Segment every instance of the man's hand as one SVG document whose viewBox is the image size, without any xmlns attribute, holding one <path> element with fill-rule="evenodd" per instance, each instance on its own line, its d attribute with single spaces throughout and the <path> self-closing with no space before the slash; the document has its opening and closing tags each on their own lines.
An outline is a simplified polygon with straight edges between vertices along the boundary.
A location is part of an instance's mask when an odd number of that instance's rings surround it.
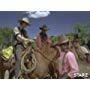
<svg viewBox="0 0 90 90">
<path fill-rule="evenodd" d="M 30 39 L 28 40 L 32 43 L 36 42 L 32 39 Z"/>
<path fill-rule="evenodd" d="M 26 44 L 30 43 L 29 39 L 25 39 L 24 42 Z"/>
<path fill-rule="evenodd" d="M 30 39 L 25 39 L 23 43 L 23 44 L 25 48 L 30 44 L 31 44 L 29 40 Z"/>
<path fill-rule="evenodd" d="M 24 47 L 26 47 L 30 45 L 35 42 L 34 40 L 30 39 L 25 39 L 24 43 Z"/>
</svg>

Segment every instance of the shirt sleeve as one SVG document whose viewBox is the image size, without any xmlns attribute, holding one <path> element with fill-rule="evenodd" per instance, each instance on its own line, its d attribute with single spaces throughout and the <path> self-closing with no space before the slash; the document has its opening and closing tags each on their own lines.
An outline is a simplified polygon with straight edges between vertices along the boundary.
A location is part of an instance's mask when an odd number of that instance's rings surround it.
<svg viewBox="0 0 90 90">
<path fill-rule="evenodd" d="M 14 33 L 15 35 L 20 34 L 20 32 L 16 26 L 14 29 Z"/>
<path fill-rule="evenodd" d="M 27 39 L 21 35 L 20 32 L 16 26 L 14 29 L 14 33 L 17 40 L 21 42 L 25 41 Z"/>
<path fill-rule="evenodd" d="M 74 54 L 72 53 L 70 53 L 67 58 L 68 58 L 68 62 L 70 67 L 70 70 L 68 74 L 69 77 L 74 78 L 75 73 L 78 73 L 79 71 L 78 65 Z"/>
</svg>

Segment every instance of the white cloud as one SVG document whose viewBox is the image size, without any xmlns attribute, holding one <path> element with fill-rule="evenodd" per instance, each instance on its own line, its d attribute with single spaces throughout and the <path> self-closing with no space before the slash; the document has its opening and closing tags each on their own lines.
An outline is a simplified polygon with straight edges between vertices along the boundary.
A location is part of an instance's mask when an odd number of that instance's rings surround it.
<svg viewBox="0 0 90 90">
<path fill-rule="evenodd" d="M 51 14 L 50 13 L 49 11 L 27 11 L 26 14 L 27 14 L 29 18 L 41 18 L 46 17 Z"/>
</svg>

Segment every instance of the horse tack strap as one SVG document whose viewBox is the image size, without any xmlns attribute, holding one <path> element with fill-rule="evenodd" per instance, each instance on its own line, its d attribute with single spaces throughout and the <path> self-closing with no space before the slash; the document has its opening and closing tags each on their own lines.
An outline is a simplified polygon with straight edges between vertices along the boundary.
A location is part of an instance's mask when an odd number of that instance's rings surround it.
<svg viewBox="0 0 90 90">
<path fill-rule="evenodd" d="M 65 53 L 62 60 L 62 72 L 64 69 L 64 64 L 65 66 L 64 60 L 65 62 L 65 57 L 67 53 Z"/>
<path fill-rule="evenodd" d="M 29 48 L 25 50 L 22 57 L 21 64 L 21 72 L 25 71 L 29 73 L 30 73 L 36 69 L 36 67 L 37 63 L 36 58 L 34 54 L 33 48 L 31 47 L 27 47 Z M 33 66 L 32 65 L 31 69 L 27 69 L 24 64 L 24 59 L 27 54 L 29 54 L 30 50 L 31 51 L 33 52 L 32 56 L 32 60 Z"/>
<path fill-rule="evenodd" d="M 51 61 L 53 60 L 51 60 L 48 58 L 47 57 L 47 56 L 42 53 L 41 50 L 35 50 L 34 48 L 34 51 L 36 51 L 40 53 L 45 59 L 46 57 L 46 59 L 48 62 Z M 49 60 L 49 61 L 48 61 L 48 60 Z"/>
<path fill-rule="evenodd" d="M 21 57 L 22 56 L 27 52 L 28 53 L 30 51 L 31 47 L 31 46 L 27 48 L 21 53 Z"/>
</svg>

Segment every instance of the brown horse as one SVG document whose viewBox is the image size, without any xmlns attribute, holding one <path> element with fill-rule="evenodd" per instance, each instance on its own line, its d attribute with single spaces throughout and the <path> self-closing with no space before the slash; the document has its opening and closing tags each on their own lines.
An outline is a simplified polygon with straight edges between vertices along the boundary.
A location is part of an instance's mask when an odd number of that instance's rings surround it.
<svg viewBox="0 0 90 90">
<path fill-rule="evenodd" d="M 37 49 L 33 49 L 29 47 L 29 48 L 25 50 L 27 51 L 24 51 L 21 62 L 21 69 L 22 77 L 25 78 L 37 78 L 42 79 L 47 78 L 51 78 L 51 75 L 54 76 L 52 78 L 56 78 L 54 74 L 54 68 L 51 66 L 49 66 L 54 64 L 52 64 L 55 60 L 56 62 L 56 58 L 58 51 L 58 50 L 52 47 L 48 47 L 44 48 L 44 50 Z M 31 54 L 29 53 L 32 52 L 32 60 L 30 60 L 27 58 L 25 57 L 29 57 L 27 56 Z"/>
<path fill-rule="evenodd" d="M 6 61 L 3 59 L 1 53 L 0 56 L 0 79 L 8 79 L 13 77 L 14 73 L 13 74 L 15 62 L 14 58 L 10 59 L 11 60 Z"/>
</svg>

